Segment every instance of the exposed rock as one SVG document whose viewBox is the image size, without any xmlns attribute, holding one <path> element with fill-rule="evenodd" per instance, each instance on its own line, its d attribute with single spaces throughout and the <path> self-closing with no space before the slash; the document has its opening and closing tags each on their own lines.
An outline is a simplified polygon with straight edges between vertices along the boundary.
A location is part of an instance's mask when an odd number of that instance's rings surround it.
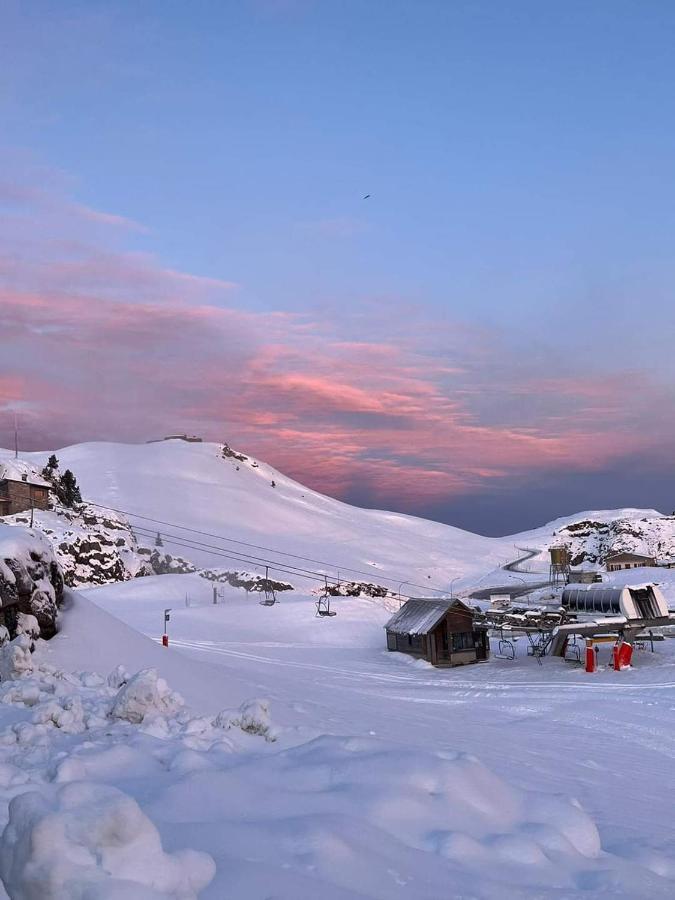
<svg viewBox="0 0 675 900">
<path fill-rule="evenodd" d="M 62 575 L 49 542 L 45 537 L 33 531 L 19 527 L 0 526 L 0 611 L 4 625 L 12 639 L 18 633 L 28 630 L 28 625 L 43 638 L 49 638 L 55 633 L 58 608 L 62 600 L 64 583 Z"/>
<path fill-rule="evenodd" d="M 244 462 L 248 460 L 248 457 L 241 453 L 234 451 L 227 443 L 223 444 L 221 453 L 223 458 L 236 460 L 240 462 Z"/>
<path fill-rule="evenodd" d="M 139 547 L 138 552 L 144 559 L 144 565 L 143 570 L 138 572 L 139 575 L 185 574 L 194 572 L 198 569 L 190 561 L 178 556 L 174 556 L 165 552 L 161 552 L 157 549 L 152 549 L 144 547 Z"/>
<path fill-rule="evenodd" d="M 226 583 L 235 588 L 243 588 L 248 591 L 261 592 L 272 590 L 279 592 L 294 590 L 293 584 L 269 578 L 256 574 L 218 569 L 204 569 L 199 572 L 200 576 L 214 582 Z"/>
</svg>

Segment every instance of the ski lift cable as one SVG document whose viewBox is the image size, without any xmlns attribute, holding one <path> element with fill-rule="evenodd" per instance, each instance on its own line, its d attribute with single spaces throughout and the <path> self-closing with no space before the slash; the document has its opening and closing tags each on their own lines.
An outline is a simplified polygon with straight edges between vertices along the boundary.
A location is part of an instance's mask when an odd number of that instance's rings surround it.
<svg viewBox="0 0 675 900">
<path fill-rule="evenodd" d="M 172 543 L 181 545 L 189 549 L 194 549 L 208 552 L 215 551 L 222 555 L 226 555 L 238 561 L 260 565 L 269 566 L 279 571 L 283 569 L 286 573 L 295 574 L 302 574 L 308 577 L 321 579 L 325 577 L 325 573 L 312 570 L 293 565 L 282 560 L 277 560 L 253 555 L 207 543 L 168 532 L 162 532 L 162 538 Z M 155 531 L 138 525 L 135 530 L 144 537 L 152 537 Z"/>
<path fill-rule="evenodd" d="M 174 523 L 106 505 L 84 500 L 83 502 L 93 507 L 116 512 L 131 518 L 135 518 L 170 527 L 233 544 L 276 554 L 338 570 L 374 579 L 375 573 L 353 569 L 339 564 L 335 564 L 253 543 L 240 540 Z M 407 579 L 404 583 L 423 590 L 444 595 L 448 593 L 447 589 L 443 589 L 411 582 Z M 398 575 L 377 575 L 378 579 L 400 584 L 402 578 Z M 135 528 L 140 529 L 140 525 Z"/>
<path fill-rule="evenodd" d="M 205 545 L 185 539 L 181 540 L 168 535 L 164 535 L 167 544 L 191 550 L 198 550 L 213 556 L 243 563 L 248 565 L 265 566 L 275 572 L 294 577 L 299 577 L 314 582 L 318 579 L 324 578 L 334 585 L 340 584 L 339 580 L 331 576 L 327 576 L 323 573 L 311 573 L 305 570 L 287 568 L 283 562 L 271 561 L 260 558 L 246 556 L 221 548 L 213 548 L 209 545 Z M 151 536 L 153 533 L 140 527 L 136 530 L 144 536 Z"/>
</svg>

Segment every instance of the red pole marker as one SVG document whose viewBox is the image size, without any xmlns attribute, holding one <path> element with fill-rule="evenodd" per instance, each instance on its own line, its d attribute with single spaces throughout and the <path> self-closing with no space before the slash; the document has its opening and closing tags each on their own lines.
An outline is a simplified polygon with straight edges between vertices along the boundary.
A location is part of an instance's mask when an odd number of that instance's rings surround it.
<svg viewBox="0 0 675 900">
<path fill-rule="evenodd" d="M 593 646 L 591 642 L 587 642 L 586 647 L 586 662 L 585 671 L 588 673 L 592 673 L 596 671 L 596 655 Z"/>
<path fill-rule="evenodd" d="M 162 644 L 165 648 L 169 646 L 169 638 L 168 634 L 163 634 L 162 639 Z"/>
</svg>

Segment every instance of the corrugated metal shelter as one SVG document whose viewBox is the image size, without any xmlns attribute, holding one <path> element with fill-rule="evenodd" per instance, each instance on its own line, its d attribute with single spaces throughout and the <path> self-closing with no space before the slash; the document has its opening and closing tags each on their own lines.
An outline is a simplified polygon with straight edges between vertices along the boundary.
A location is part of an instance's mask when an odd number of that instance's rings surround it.
<svg viewBox="0 0 675 900">
<path fill-rule="evenodd" d="M 656 623 L 660 620 L 667 619 L 669 615 L 667 601 L 656 584 L 617 586 L 602 585 L 566 586 L 562 596 L 562 605 L 567 611 L 585 614 L 612 616 L 623 616 L 628 620 L 642 620 L 646 623 Z"/>
<path fill-rule="evenodd" d="M 486 660 L 489 655 L 489 644 L 486 626 L 477 623 L 474 610 L 460 600 L 448 598 L 442 599 L 410 598 L 386 624 L 387 646 L 389 650 L 402 652 L 425 659 L 437 666 L 456 666 Z"/>
</svg>

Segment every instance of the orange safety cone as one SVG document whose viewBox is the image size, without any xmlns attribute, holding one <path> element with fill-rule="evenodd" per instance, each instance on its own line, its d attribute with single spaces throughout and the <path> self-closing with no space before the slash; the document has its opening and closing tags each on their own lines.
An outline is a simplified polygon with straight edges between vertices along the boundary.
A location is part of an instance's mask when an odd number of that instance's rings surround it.
<svg viewBox="0 0 675 900">
<path fill-rule="evenodd" d="M 585 671 L 588 673 L 592 673 L 596 671 L 596 656 L 594 648 L 591 642 L 589 640 L 586 644 L 586 660 Z"/>
<path fill-rule="evenodd" d="M 169 638 L 168 634 L 163 634 L 162 639 L 162 644 L 165 648 L 169 646 Z"/>
</svg>

